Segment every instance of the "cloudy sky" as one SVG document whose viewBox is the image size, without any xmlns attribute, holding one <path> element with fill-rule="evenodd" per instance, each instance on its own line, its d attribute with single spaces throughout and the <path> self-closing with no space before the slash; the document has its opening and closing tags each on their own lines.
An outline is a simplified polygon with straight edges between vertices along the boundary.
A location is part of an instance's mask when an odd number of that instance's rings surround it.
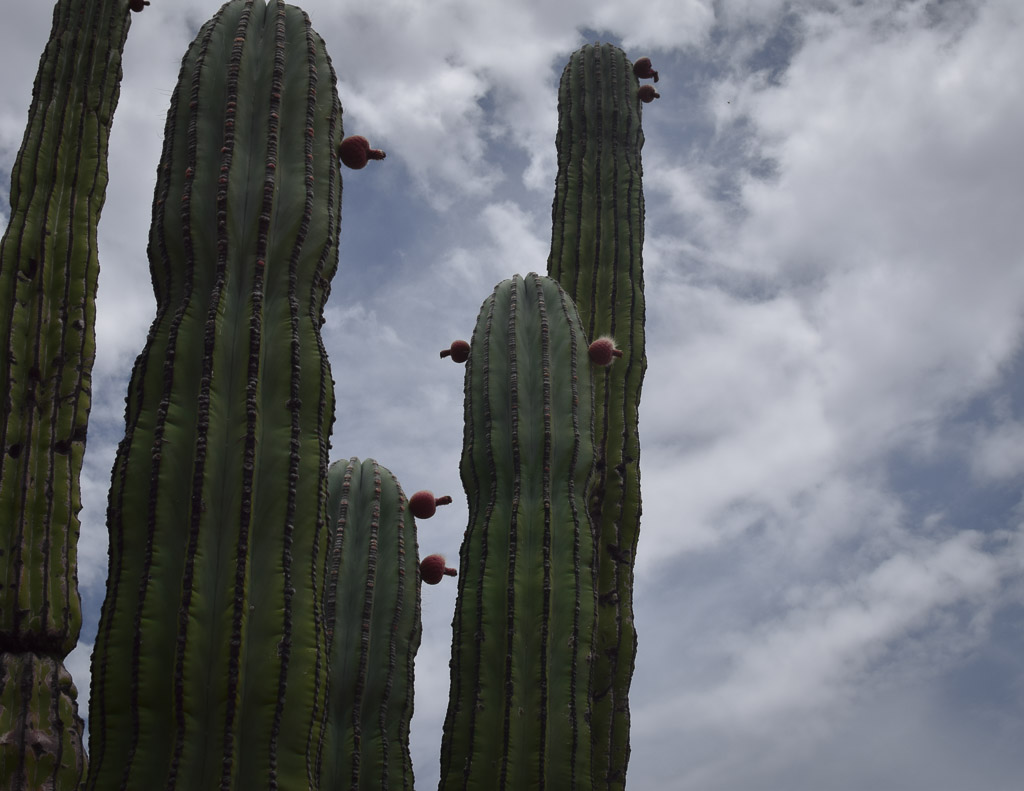
<svg viewBox="0 0 1024 791">
<path fill-rule="evenodd" d="M 550 239 L 557 81 L 569 53 L 586 41 L 609 40 L 655 61 L 662 99 L 644 108 L 648 370 L 640 409 L 644 514 L 637 562 L 636 616 L 640 645 L 632 696 L 632 791 L 1012 791 L 1024 776 L 1024 85 L 1024 8 L 1018 0 L 648 0 L 518 0 L 305 0 L 339 73 L 346 133 L 367 135 L 389 158 L 345 175 L 341 259 L 324 327 L 340 404 L 331 457 L 371 456 L 395 471 L 408 493 L 423 488 L 455 495 L 456 503 L 420 528 L 420 550 L 456 557 L 467 514 L 458 474 L 462 429 L 462 369 L 437 357 L 453 338 L 469 337 L 480 304 L 497 282 L 517 272 L 544 271 Z M 79 573 L 86 614 L 82 643 L 68 661 L 83 697 L 105 578 L 107 489 L 128 375 L 155 310 L 144 251 L 164 117 L 182 53 L 217 0 L 155 0 L 132 24 L 111 148 L 109 192 L 101 226 L 98 350 L 85 471 Z M 49 32 L 51 3 L 8 1 L 0 38 L 0 228 L 7 226 L 9 172 L 23 133 L 35 65 Z M 424 589 L 424 641 L 418 657 L 413 749 L 419 788 L 435 786 L 456 585 Z"/>
</svg>

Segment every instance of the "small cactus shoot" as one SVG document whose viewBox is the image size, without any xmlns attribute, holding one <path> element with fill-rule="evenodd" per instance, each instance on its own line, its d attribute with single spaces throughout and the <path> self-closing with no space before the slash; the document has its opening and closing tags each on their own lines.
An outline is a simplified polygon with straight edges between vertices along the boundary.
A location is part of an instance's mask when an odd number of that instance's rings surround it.
<svg viewBox="0 0 1024 791">
<path fill-rule="evenodd" d="M 639 79 L 653 79 L 654 82 L 659 82 L 659 77 L 658 72 L 652 68 L 652 63 L 650 57 L 641 57 L 636 60 L 633 65 L 634 73 Z"/>
<path fill-rule="evenodd" d="M 645 103 L 649 103 L 660 97 L 660 95 L 652 85 L 643 85 L 638 88 L 637 94 L 640 100 Z"/>
<path fill-rule="evenodd" d="M 469 358 L 470 350 L 470 346 L 468 342 L 464 340 L 457 340 L 452 342 L 451 346 L 447 349 L 440 351 L 440 358 L 450 357 L 454 363 L 464 363 Z"/>
<path fill-rule="evenodd" d="M 425 490 L 421 490 L 412 495 L 409 501 L 409 506 L 412 513 L 417 519 L 427 519 L 433 516 L 436 512 L 437 506 L 447 505 L 452 503 L 452 497 L 446 495 L 436 499 L 432 492 Z"/>
<path fill-rule="evenodd" d="M 386 156 L 384 151 L 372 148 L 365 137 L 357 135 L 345 138 L 339 146 L 338 153 L 341 162 L 351 169 L 363 169 L 369 160 L 383 160 Z"/>
<path fill-rule="evenodd" d="M 588 354 L 592 363 L 599 366 L 608 366 L 612 363 L 614 359 L 623 357 L 623 352 L 615 347 L 614 340 L 609 337 L 602 337 L 591 343 L 588 349 Z"/>
<path fill-rule="evenodd" d="M 420 565 L 421 578 L 423 582 L 432 585 L 440 583 L 444 576 L 449 576 L 453 577 L 457 576 L 457 570 L 453 568 L 447 567 L 445 556 L 438 554 L 432 554 L 423 559 Z"/>
</svg>

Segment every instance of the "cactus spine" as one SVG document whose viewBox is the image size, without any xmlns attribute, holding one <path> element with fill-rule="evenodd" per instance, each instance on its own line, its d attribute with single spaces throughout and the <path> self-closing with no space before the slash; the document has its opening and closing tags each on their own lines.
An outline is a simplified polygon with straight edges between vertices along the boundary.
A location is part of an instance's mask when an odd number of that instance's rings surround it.
<svg viewBox="0 0 1024 791">
<path fill-rule="evenodd" d="M 595 788 L 623 788 L 629 753 L 629 715 L 628 692 L 636 655 L 632 592 L 634 562 L 641 513 L 638 424 L 638 407 L 646 362 L 645 351 L 642 252 L 644 229 L 641 152 L 643 137 L 637 79 L 624 53 L 610 44 L 585 46 L 572 55 L 562 75 L 559 88 L 558 167 L 553 213 L 553 231 L 548 273 L 562 284 L 576 303 L 587 337 L 612 336 L 625 356 L 600 373 L 595 381 L 596 486 L 588 508 L 599 535 L 599 605 L 591 725 L 594 744 Z"/>
<path fill-rule="evenodd" d="M 75 788 L 84 770 L 83 724 L 77 713 L 76 691 L 62 661 L 77 642 L 82 620 L 77 575 L 81 471 L 91 397 L 91 374 L 95 353 L 95 300 L 98 275 L 97 226 L 106 195 L 108 138 L 119 94 L 122 52 L 130 23 L 124 0 L 61 0 L 55 6 L 50 37 L 39 63 L 25 136 L 12 173 L 10 222 L 0 243 L 0 374 L 2 454 L 0 458 L 0 788 Z"/>
<path fill-rule="evenodd" d="M 333 541 L 325 609 L 330 650 L 330 675 L 323 777 L 324 789 L 413 789 L 413 773 L 408 741 L 413 705 L 414 658 L 421 639 L 420 596 L 416 525 L 401 487 L 392 473 L 372 460 L 353 459 L 330 466 L 328 511 Z"/>
<path fill-rule="evenodd" d="M 589 708 L 590 656 L 595 617 L 594 536 L 585 510 L 593 465 L 592 388 L 584 332 L 571 300 L 555 280 L 533 274 L 501 282 L 483 305 L 473 335 L 465 379 L 465 428 L 461 472 L 469 503 L 469 523 L 463 544 L 451 668 L 451 691 L 442 744 L 441 789 L 455 789 L 591 789 L 590 744 L 586 722 Z"/>
<path fill-rule="evenodd" d="M 326 518 L 327 449 L 334 404 L 332 382 L 320 335 L 324 302 L 336 267 L 341 189 L 336 150 L 342 130 L 335 75 L 323 44 L 303 12 L 278 0 L 231 0 L 203 27 L 185 55 L 169 112 L 154 198 L 148 253 L 158 311 L 129 383 L 125 436 L 115 459 L 108 510 L 110 569 L 92 664 L 91 759 L 86 788 L 242 789 L 319 788 L 314 756 L 320 747 L 326 684 L 326 638 L 322 608 L 329 546 Z"/>
</svg>

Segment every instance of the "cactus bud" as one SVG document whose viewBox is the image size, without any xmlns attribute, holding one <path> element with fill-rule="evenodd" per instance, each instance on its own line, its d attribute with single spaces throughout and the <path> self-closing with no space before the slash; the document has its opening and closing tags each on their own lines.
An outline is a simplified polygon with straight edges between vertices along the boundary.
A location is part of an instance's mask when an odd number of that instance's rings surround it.
<svg viewBox="0 0 1024 791">
<path fill-rule="evenodd" d="M 614 340 L 610 337 L 604 336 L 591 343 L 588 349 L 588 353 L 591 360 L 595 365 L 603 366 L 607 366 L 611 364 L 614 358 L 623 356 L 623 352 L 615 347 Z"/>
<path fill-rule="evenodd" d="M 638 90 L 638 95 L 641 101 L 645 103 L 650 103 L 656 98 L 660 98 L 660 94 L 650 85 L 642 85 Z"/>
<path fill-rule="evenodd" d="M 435 585 L 439 583 L 444 576 L 457 576 L 456 569 L 447 567 L 445 557 L 439 554 L 433 554 L 423 559 L 420 565 L 421 577 L 423 581 L 428 584 Z"/>
<path fill-rule="evenodd" d="M 464 340 L 455 340 L 449 348 L 441 351 L 440 356 L 442 359 L 450 356 L 453 362 L 458 363 L 464 363 L 468 359 L 470 352 L 470 346 L 468 342 Z"/>
<path fill-rule="evenodd" d="M 150 5 L 149 0 L 129 0 L 129 6 L 130 10 L 134 12 L 141 12 L 145 7 Z"/>
<path fill-rule="evenodd" d="M 659 79 L 658 72 L 653 69 L 650 57 L 641 57 L 635 61 L 633 68 L 634 74 L 641 79 L 648 79 L 652 78 L 656 83 Z"/>
<path fill-rule="evenodd" d="M 384 151 L 377 149 L 372 149 L 368 141 L 365 137 L 357 135 L 345 138 L 339 145 L 338 154 L 343 164 L 352 169 L 362 169 L 370 159 L 379 160 L 384 159 L 386 155 Z"/>
<path fill-rule="evenodd" d="M 430 518 L 436 511 L 436 506 L 450 504 L 453 499 L 449 496 L 444 496 L 436 499 L 431 491 L 421 490 L 412 495 L 409 500 L 409 506 L 413 516 L 419 519 L 423 519 Z"/>
</svg>

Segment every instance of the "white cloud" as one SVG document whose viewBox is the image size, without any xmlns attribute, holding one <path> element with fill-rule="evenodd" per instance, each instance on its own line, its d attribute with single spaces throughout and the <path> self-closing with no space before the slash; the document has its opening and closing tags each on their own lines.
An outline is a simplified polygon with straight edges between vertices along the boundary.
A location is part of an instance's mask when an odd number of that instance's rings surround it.
<svg viewBox="0 0 1024 791">
<path fill-rule="evenodd" d="M 477 307 L 498 283 L 514 275 L 532 272 L 545 273 L 550 242 L 549 238 L 536 235 L 537 218 L 525 212 L 513 202 L 490 203 L 481 210 L 479 219 L 487 239 L 473 248 L 455 247 L 438 267 L 437 276 L 453 296 L 460 294 L 472 294 Z"/>
<path fill-rule="evenodd" d="M 90 595 L 102 597 L 105 588 L 108 544 L 105 518 L 107 502 L 107 494 L 110 484 L 110 471 L 113 465 L 116 446 L 113 442 L 105 442 L 93 430 L 87 448 L 91 463 L 84 467 L 80 480 L 83 508 L 80 514 L 81 530 L 78 547 L 78 572 L 79 586 L 84 595 L 87 589 Z"/>
<path fill-rule="evenodd" d="M 893 554 L 863 573 L 809 586 L 793 586 L 786 592 L 787 608 L 779 614 L 736 630 L 724 630 L 699 652 L 682 649 L 690 657 L 702 656 L 717 669 L 701 684 L 682 676 L 678 693 L 650 699 L 640 715 L 639 740 L 664 743 L 659 733 L 667 722 L 684 716 L 683 730 L 699 742 L 709 739 L 732 746 L 725 754 L 695 754 L 684 775 L 685 787 L 743 787 L 715 783 L 730 776 L 765 776 L 794 760 L 809 759 L 842 728 L 866 698 L 926 682 L 965 658 L 988 638 L 989 615 L 1003 581 L 1019 573 L 1022 559 L 1018 541 L 990 550 L 981 534 L 965 531 L 944 540 L 916 541 L 911 548 Z"/>
<path fill-rule="evenodd" d="M 86 745 L 88 742 L 88 708 L 90 692 L 90 682 L 91 678 L 90 665 L 93 643 L 81 641 L 64 660 L 65 669 L 70 673 L 77 692 L 78 715 L 86 721 L 85 736 Z"/>
<path fill-rule="evenodd" d="M 663 49 L 682 47 L 700 42 L 709 31 L 714 21 L 714 4 L 708 0 L 650 0 L 642 5 L 616 4 L 592 4 L 588 22 L 597 30 L 613 30 L 622 36 L 624 46 L 628 49 L 643 47 Z"/>
<path fill-rule="evenodd" d="M 844 16 L 823 15 L 790 66 L 782 85 L 759 88 L 756 76 L 747 80 L 748 112 L 766 152 L 780 163 L 779 181 L 747 180 L 742 198 L 751 215 L 737 251 L 750 265 L 771 268 L 816 267 L 824 260 L 854 266 L 879 254 L 899 259 L 914 253 L 922 259 L 959 260 L 965 265 L 1006 268 L 1007 260 L 977 261 L 978 244 L 1010 254 L 1007 220 L 1012 202 L 992 204 L 993 196 L 1012 196 L 1023 169 L 1004 130 L 1024 122 L 1020 86 L 1014 78 L 1024 58 L 1011 47 L 992 49 L 992 42 L 1005 35 L 998 3 L 991 3 L 978 23 L 965 34 L 937 28 L 879 33 L 872 17 L 854 25 Z M 874 17 L 879 6 L 867 4 Z M 981 80 L 962 78 L 981 73 Z"/>
<path fill-rule="evenodd" d="M 979 429 L 975 435 L 971 456 L 972 471 L 981 481 L 996 482 L 1009 481 L 1020 478 L 1024 471 L 1024 424 L 1014 420 L 1006 420 L 993 426 Z"/>
<path fill-rule="evenodd" d="M 994 384 L 1021 342 L 1024 282 L 1019 264 L 1020 226 L 1010 215 L 1020 206 L 1021 161 L 1004 128 L 1024 128 L 1015 73 L 1024 58 L 1014 47 L 997 47 L 979 87 L 964 74 L 973 74 L 1014 13 L 1006 3 L 992 3 L 972 28 L 921 25 L 922 4 L 909 4 L 895 20 L 888 5 L 867 4 L 839 13 L 805 13 L 806 39 L 779 85 L 766 83 L 761 75 L 728 76 L 711 98 L 721 126 L 718 146 L 742 131 L 746 148 L 777 163 L 773 178 L 742 176 L 735 200 L 721 190 L 721 177 L 736 165 L 728 159 L 709 164 L 705 147 L 682 152 L 647 173 L 648 206 L 654 231 L 649 239 L 651 367 L 645 392 L 644 416 L 686 427 L 676 445 L 692 449 L 696 470 L 684 468 L 679 454 L 660 454 L 655 476 L 678 480 L 694 477 L 694 500 L 778 502 L 801 492 L 814 480 L 881 459 L 892 448 L 933 445 L 942 420 Z M 739 94 L 741 110 L 727 109 L 720 94 Z M 742 118 L 748 125 L 729 133 L 729 126 Z"/>
</svg>

